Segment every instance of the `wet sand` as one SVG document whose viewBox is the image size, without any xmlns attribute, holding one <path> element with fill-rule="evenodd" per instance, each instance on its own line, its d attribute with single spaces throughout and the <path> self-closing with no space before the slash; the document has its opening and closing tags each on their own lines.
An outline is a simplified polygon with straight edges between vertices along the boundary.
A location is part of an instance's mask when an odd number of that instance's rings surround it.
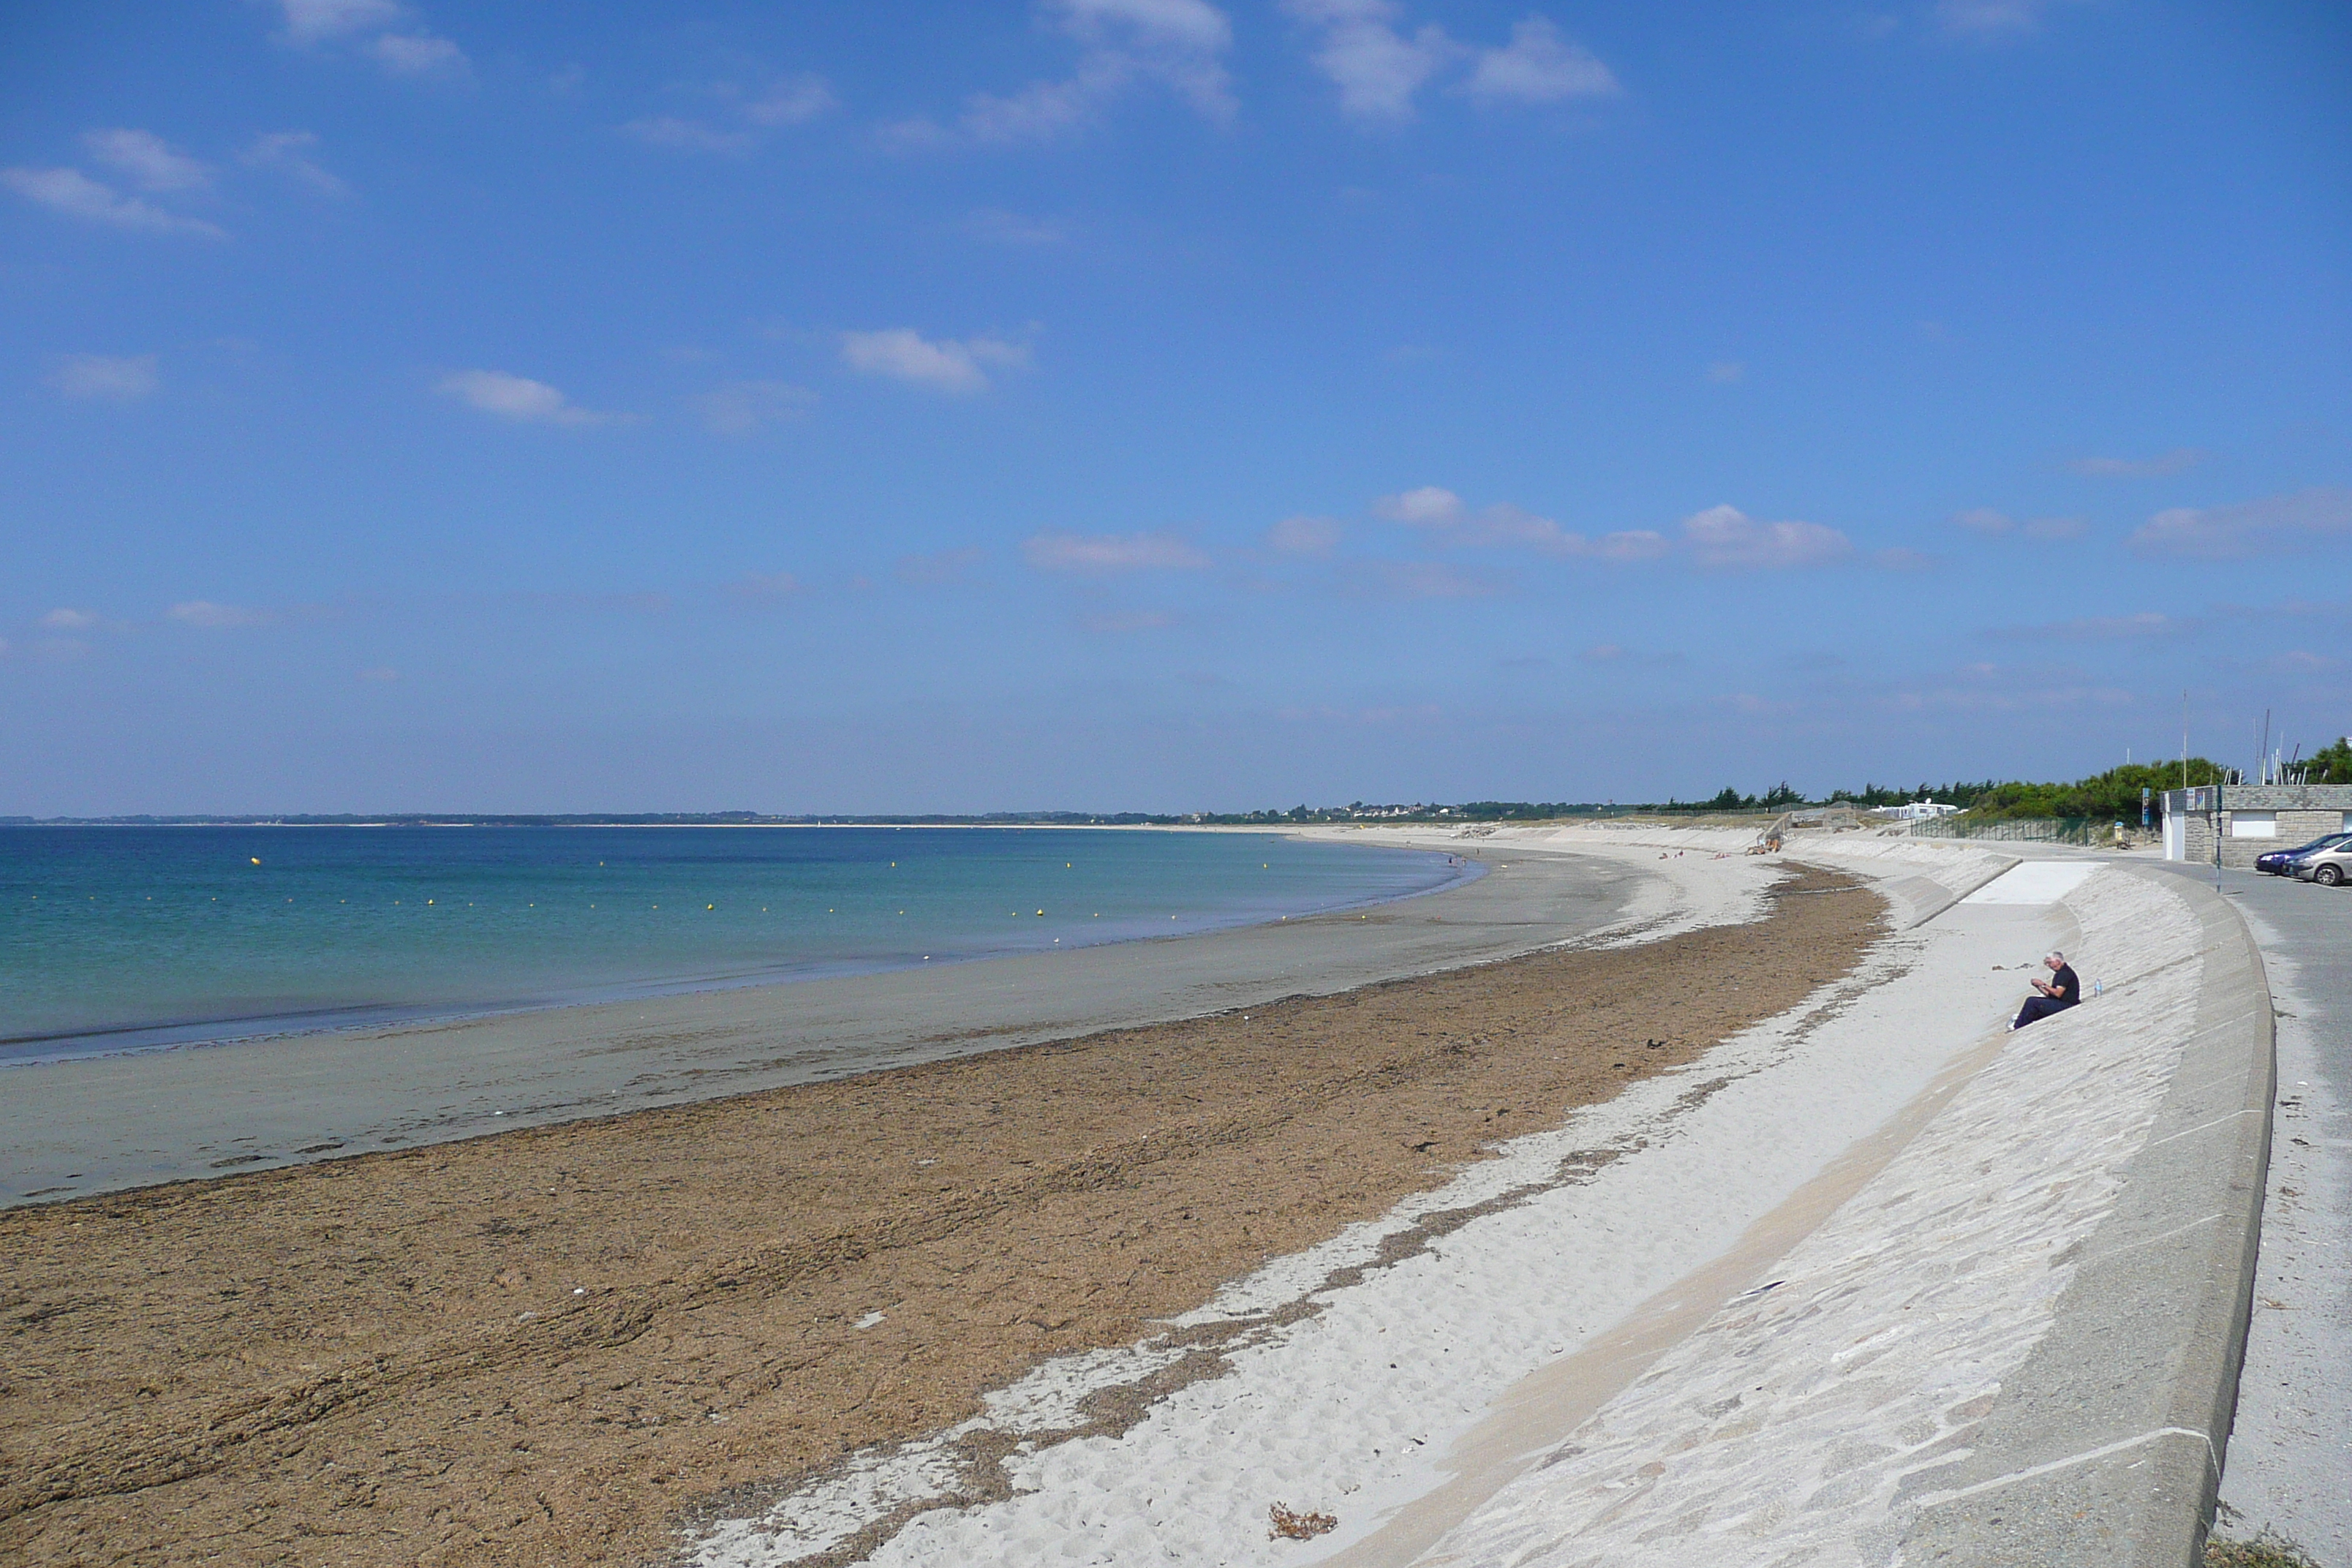
<svg viewBox="0 0 2352 1568">
<path fill-rule="evenodd" d="M 630 1563 L 671 1551 L 680 1523 L 790 1484 L 865 1446 L 940 1429 L 1044 1358 L 1124 1343 L 1264 1262 L 1385 1212 L 1496 1139 L 1551 1123 L 1796 1003 L 1853 965 L 1881 921 L 1881 900 L 1833 874 L 1801 872 L 1764 919 L 1614 951 L 1557 951 L 1223 1014 L 471 1141 L 19 1209 L 0 1217 L 7 1350 L 0 1389 L 0 1559 L 30 1563 Z M 1214 1369 L 1208 1342 L 1174 1377 Z M 1090 1411 L 1110 1431 L 1136 1409 Z"/>
<path fill-rule="evenodd" d="M 842 1077 L 847 1074 L 1208 1013 L 1301 993 L 1319 994 L 1514 953 L 1582 936 L 1616 921 L 1650 884 L 1637 869 L 1598 857 L 1487 853 L 1488 874 L 1451 889 L 1362 911 L 1200 935 L 876 974 L 799 982 L 429 1025 L 347 1031 L 0 1068 L 0 1205 L 61 1198 L 237 1170 L 256 1170 Z"/>
</svg>

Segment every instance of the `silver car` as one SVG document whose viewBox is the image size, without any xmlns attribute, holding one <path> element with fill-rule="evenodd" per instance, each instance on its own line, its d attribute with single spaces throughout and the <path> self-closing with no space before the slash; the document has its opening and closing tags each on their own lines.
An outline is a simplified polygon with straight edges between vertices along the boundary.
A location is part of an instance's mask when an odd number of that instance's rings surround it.
<svg viewBox="0 0 2352 1568">
<path fill-rule="evenodd" d="M 2292 867 L 2293 874 L 2296 879 L 2331 887 L 2340 886 L 2352 879 L 2352 839 L 2301 857 Z"/>
</svg>

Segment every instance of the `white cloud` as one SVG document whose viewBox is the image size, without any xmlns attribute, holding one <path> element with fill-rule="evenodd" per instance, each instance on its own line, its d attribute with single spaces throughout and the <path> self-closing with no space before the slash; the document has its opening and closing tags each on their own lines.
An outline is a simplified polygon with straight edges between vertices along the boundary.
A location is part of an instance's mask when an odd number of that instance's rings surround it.
<svg viewBox="0 0 2352 1568">
<path fill-rule="evenodd" d="M 394 25 L 405 16 L 405 8 L 394 0 L 280 0 L 288 40 L 306 46 Z"/>
<path fill-rule="evenodd" d="M 1623 562 L 1655 559 L 1667 553 L 1671 546 L 1664 535 L 1651 530 L 1616 531 L 1601 536 L 1591 543 L 1591 553 L 1601 559 Z"/>
<path fill-rule="evenodd" d="M 577 407 L 556 387 L 534 380 L 490 370 L 469 370 L 450 374 L 439 383 L 436 390 L 480 412 L 516 421 L 569 426 L 583 426 L 610 423 L 625 416 Z"/>
<path fill-rule="evenodd" d="M 1377 516 L 1424 531 L 1446 543 L 1473 546 L 1517 546 L 1556 557 L 1586 557 L 1619 561 L 1647 560 L 1665 553 L 1670 546 L 1663 535 L 1646 530 L 1612 532 L 1596 539 L 1562 528 L 1554 521 L 1504 502 L 1472 512 L 1454 492 L 1432 485 L 1376 500 L 1372 509 Z"/>
<path fill-rule="evenodd" d="M 2223 507 L 2205 509 L 2179 508 L 2159 511 L 2129 538 L 2134 548 L 2142 552 L 2214 559 L 2284 553 L 2326 541 L 2352 537 L 2352 489 L 2318 488 Z"/>
<path fill-rule="evenodd" d="M 1483 510 L 1474 518 L 1456 525 L 1456 537 L 1471 544 L 1523 546 L 1548 554 L 1579 554 L 1586 552 L 1589 542 L 1580 534 L 1562 529 L 1557 522 L 1507 503 L 1496 503 Z"/>
<path fill-rule="evenodd" d="M 427 34 L 386 34 L 373 40 L 369 51 L 386 69 L 397 75 L 415 77 L 453 77 L 464 74 L 471 65 L 463 50 L 452 40 Z"/>
<path fill-rule="evenodd" d="M 1574 98 L 1617 96 L 1622 89 L 1608 67 L 1538 14 L 1516 22 L 1506 46 L 1474 46 L 1454 40 L 1435 24 L 1411 28 L 1397 0 L 1283 0 L 1286 12 L 1320 33 L 1312 61 L 1339 89 L 1341 111 L 1361 121 L 1400 123 L 1413 118 L 1417 95 L 1440 75 L 1467 62 L 1471 68 L 1460 89 L 1476 100 L 1489 104 L 1556 102 Z"/>
<path fill-rule="evenodd" d="M 66 397 L 128 403 L 152 395 L 160 384 L 156 355 L 120 356 L 77 354 L 63 359 L 52 382 Z"/>
<path fill-rule="evenodd" d="M 1391 521 L 1423 527 L 1451 527 L 1461 520 L 1466 510 L 1457 494 L 1440 487 L 1427 486 L 1377 499 L 1373 504 L 1374 513 Z"/>
<path fill-rule="evenodd" d="M 2030 520 L 2021 524 L 1997 510 L 1978 507 L 1955 514 L 1950 521 L 1955 525 L 1991 538 L 2016 532 L 2026 538 L 2042 541 L 2055 541 L 2079 537 L 2087 530 L 2085 520 L 2074 517 L 2046 517 Z"/>
<path fill-rule="evenodd" d="M 140 198 L 126 196 L 71 168 L 37 169 L 16 167 L 0 170 L 0 183 L 27 199 L 68 216 L 132 230 L 199 234 L 213 238 L 226 238 L 225 231 L 212 223 L 171 213 Z"/>
<path fill-rule="evenodd" d="M 1117 83 L 1083 78 L 1065 82 L 1038 83 L 1010 96 L 975 94 L 969 100 L 960 127 L 973 139 L 985 142 L 1045 142 L 1080 125 L 1090 118 L 1095 101 L 1115 89 Z"/>
<path fill-rule="evenodd" d="M 166 618 L 190 627 L 209 630 L 231 629 L 267 624 L 275 617 L 265 612 L 207 601 L 197 600 L 174 604 L 165 613 Z"/>
<path fill-rule="evenodd" d="M 1162 84 L 1205 118 L 1223 124 L 1236 110 L 1223 58 L 1232 43 L 1231 25 L 1222 11 L 1202 0 L 1045 0 L 1040 8 L 1080 46 L 1080 57 L 1067 79 L 1039 81 L 1010 95 L 974 93 L 951 131 L 924 118 L 904 122 L 886 132 L 887 141 L 906 148 L 951 144 L 959 141 L 1003 144 L 1050 141 L 1088 123 L 1106 104 L 1139 83 Z"/>
<path fill-rule="evenodd" d="M 721 385 L 697 401 L 707 424 L 715 432 L 729 435 L 748 435 L 762 426 L 801 416 L 818 401 L 816 394 L 806 388 L 776 381 L 740 381 Z"/>
<path fill-rule="evenodd" d="M 1023 345 L 988 337 L 961 340 L 927 340 L 910 327 L 870 331 L 845 331 L 840 335 L 842 359 L 851 367 L 864 374 L 882 375 L 961 396 L 986 390 L 991 384 L 982 365 L 1016 366 L 1028 363 L 1028 350 Z"/>
<path fill-rule="evenodd" d="M 1780 569 L 1827 563 L 1852 554 L 1851 542 L 1838 530 L 1806 521 L 1758 522 L 1729 505 L 1717 505 L 1684 520 L 1684 543 L 1698 565 L 1717 570 Z"/>
<path fill-rule="evenodd" d="M 1481 48 L 1467 89 L 1475 99 L 1538 103 L 1580 97 L 1617 96 L 1622 89 L 1609 68 L 1587 50 L 1565 37 L 1552 22 L 1533 15 L 1514 25 L 1511 41 L 1507 47 Z"/>
<path fill-rule="evenodd" d="M 2200 448 L 2175 448 L 2149 459 L 2133 460 L 2104 457 L 2087 457 L 2071 461 L 2067 466 L 2073 472 L 2088 477 L 2111 478 L 2137 478 L 2164 477 L 2184 471 L 2205 460 L 2210 455 Z"/>
<path fill-rule="evenodd" d="M 1060 12 L 1069 31 L 1097 47 L 1145 48 L 1190 58 L 1212 55 L 1231 46 L 1231 26 L 1223 13 L 1202 0 L 1049 0 L 1049 9 Z"/>
<path fill-rule="evenodd" d="M 1267 531 L 1266 542 L 1272 549 L 1286 554 L 1320 556 L 1329 555 L 1341 540 L 1345 529 L 1338 520 L 1321 516 L 1299 515 L 1280 520 Z"/>
<path fill-rule="evenodd" d="M 647 145 L 670 150 L 702 152 L 740 155 L 751 152 L 757 144 L 757 138 L 749 132 L 719 129 L 699 121 L 666 116 L 642 118 L 625 122 L 621 128 L 624 133 Z"/>
<path fill-rule="evenodd" d="M 81 139 L 93 158 L 121 172 L 135 186 L 153 193 L 205 189 L 211 184 L 211 170 L 205 163 L 171 148 L 163 140 L 146 131 L 121 128 L 89 132 Z"/>
<path fill-rule="evenodd" d="M 38 626 L 47 630 L 67 632 L 94 629 L 101 624 L 100 617 L 93 612 L 69 607 L 57 607 L 39 617 Z"/>
<path fill-rule="evenodd" d="M 1285 11 L 1322 30 L 1322 41 L 1312 57 L 1317 67 L 1339 88 L 1342 111 L 1360 120 L 1399 121 L 1412 118 L 1415 95 L 1434 76 L 1466 52 L 1434 25 L 1425 26 L 1408 38 L 1396 26 L 1402 9 L 1391 0 L 1285 0 Z"/>
<path fill-rule="evenodd" d="M 240 154 L 240 161 L 252 167 L 272 169 L 286 173 L 323 195 L 336 196 L 347 194 L 346 183 L 314 161 L 309 154 L 320 142 L 316 134 L 307 131 L 291 131 L 258 135 Z"/>
<path fill-rule="evenodd" d="M 720 124 L 668 115 L 646 116 L 623 124 L 622 132 L 648 145 L 676 150 L 740 155 L 755 151 L 766 130 L 807 122 L 835 106 L 837 100 L 823 79 L 805 75 L 781 79 L 755 95 L 749 95 L 737 84 L 724 82 L 709 89 L 740 123 Z"/>
<path fill-rule="evenodd" d="M 1023 542 L 1024 558 L 1038 570 L 1094 573 L 1203 568 L 1211 564 L 1208 556 L 1189 543 L 1171 535 L 1143 532 L 1128 535 L 1085 535 L 1045 531 Z"/>
<path fill-rule="evenodd" d="M 279 0 L 285 20 L 285 40 L 299 47 L 311 47 L 374 34 L 363 47 L 387 72 L 402 77 L 454 79 L 467 74 L 471 63 L 461 47 L 449 39 L 409 26 L 414 18 L 410 7 L 394 0 Z"/>
<path fill-rule="evenodd" d="M 836 105 L 837 100 L 824 79 L 809 74 L 778 79 L 763 93 L 741 105 L 742 115 L 753 123 L 769 127 L 800 124 L 814 120 Z"/>
<path fill-rule="evenodd" d="M 1991 42 L 2037 32 L 2058 0 L 1935 0 L 1934 12 L 1937 22 L 1947 34 Z"/>
<path fill-rule="evenodd" d="M 1048 8 L 1060 14 L 1065 29 L 1083 43 L 1087 52 L 1079 76 L 1101 79 L 1143 77 L 1163 82 L 1203 116 L 1223 121 L 1235 110 L 1221 57 L 1232 43 L 1231 26 L 1223 13 L 1202 0 L 1049 0 Z"/>
</svg>

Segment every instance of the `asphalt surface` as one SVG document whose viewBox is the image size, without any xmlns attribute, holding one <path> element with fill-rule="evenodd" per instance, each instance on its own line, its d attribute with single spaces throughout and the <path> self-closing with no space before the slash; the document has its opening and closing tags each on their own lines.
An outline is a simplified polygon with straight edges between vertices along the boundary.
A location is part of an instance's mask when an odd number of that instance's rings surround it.
<svg viewBox="0 0 2352 1568">
<path fill-rule="evenodd" d="M 2329 889 L 2247 871 L 2220 871 L 2220 885 L 2245 915 L 2263 952 L 2278 1016 L 2279 1089 L 2252 1322 L 2234 1426 L 2225 1459 L 2218 1532 L 2243 1540 L 2266 1526 L 2300 1543 L 2324 1568 L 2352 1568 L 2352 888 Z M 2212 883 L 2212 868 L 2166 867 Z"/>
</svg>

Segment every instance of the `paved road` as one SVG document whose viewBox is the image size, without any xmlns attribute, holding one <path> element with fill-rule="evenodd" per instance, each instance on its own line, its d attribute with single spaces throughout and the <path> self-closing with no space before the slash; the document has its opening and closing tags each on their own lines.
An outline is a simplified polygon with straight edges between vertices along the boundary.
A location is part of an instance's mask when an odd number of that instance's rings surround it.
<svg viewBox="0 0 2352 1568">
<path fill-rule="evenodd" d="M 2262 947 L 2279 1015 L 2280 1087 L 2252 1329 L 2221 1490 L 2224 1532 L 2242 1537 L 2267 1524 L 2302 1543 L 2325 1568 L 2352 1568 L 2352 889 L 2330 889 L 2248 872 L 2223 871 L 2221 884 L 2239 903 Z"/>
</svg>

